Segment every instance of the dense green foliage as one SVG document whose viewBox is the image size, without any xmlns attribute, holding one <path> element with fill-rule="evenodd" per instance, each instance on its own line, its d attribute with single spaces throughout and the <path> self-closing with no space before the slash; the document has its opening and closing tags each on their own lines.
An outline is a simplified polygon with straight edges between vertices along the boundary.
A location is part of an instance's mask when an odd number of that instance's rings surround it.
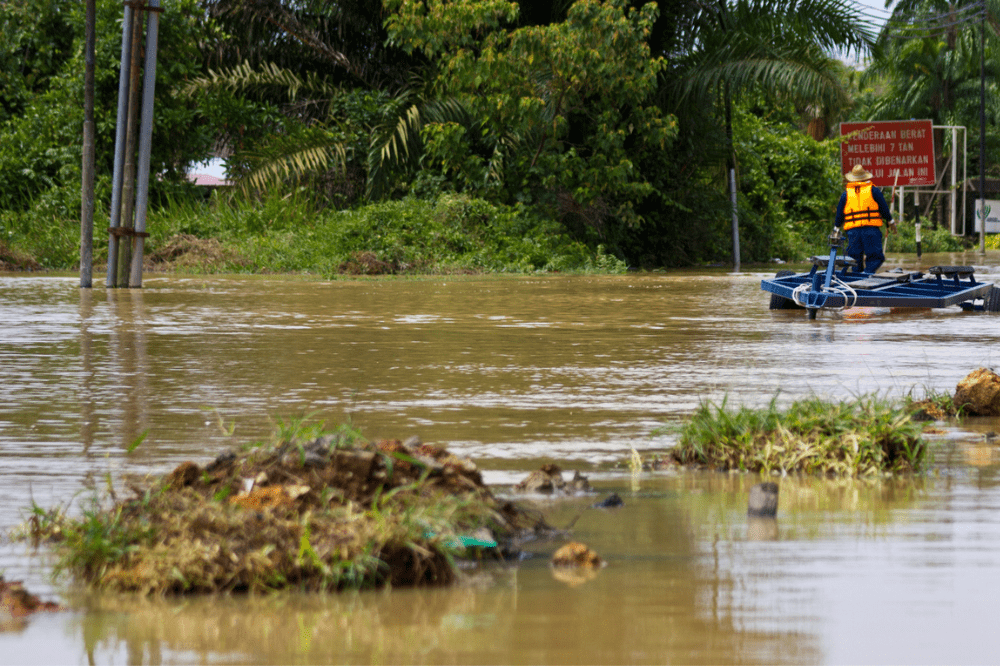
<svg viewBox="0 0 1000 666">
<path fill-rule="evenodd" d="M 231 252 L 222 258 L 224 268 L 233 271 L 299 272 L 332 275 L 341 272 L 363 274 L 447 272 L 625 271 L 625 263 L 568 237 L 555 222 L 540 219 L 521 208 L 509 208 L 458 195 L 442 196 L 436 203 L 412 198 L 380 203 L 353 210 L 316 210 L 301 196 L 271 196 L 259 205 L 245 206 L 218 198 L 203 204 L 169 206 L 151 220 L 151 228 L 157 230 L 150 243 L 152 256 L 184 235 L 219 239 Z"/>
<path fill-rule="evenodd" d="M 837 141 L 810 138 L 828 136 L 838 120 L 928 117 L 939 123 L 966 125 L 975 140 L 979 43 L 972 23 L 900 38 L 898 26 L 941 14 L 936 0 L 903 1 L 880 37 L 853 5 L 836 0 L 730 0 L 710 5 L 681 0 L 583 0 L 519 4 L 506 0 L 351 0 L 340 3 L 276 0 L 163 0 L 157 77 L 150 224 L 153 251 L 182 228 L 200 240 L 221 240 L 235 255 L 254 258 L 243 269 L 300 270 L 326 274 L 351 265 L 351 253 L 367 253 L 390 266 L 499 270 L 580 269 L 604 253 L 636 269 L 726 262 L 732 251 L 728 167 L 736 166 L 742 261 L 794 260 L 823 249 L 841 184 Z M 76 261 L 80 198 L 84 3 L 11 0 L 0 6 L 0 243 L 47 268 L 71 268 Z M 121 3 L 98 0 L 96 76 L 97 170 L 97 230 L 109 215 L 121 34 Z M 187 167 L 220 153 L 238 187 L 232 196 L 214 198 L 211 211 L 220 220 L 269 219 L 266 230 L 203 219 L 204 195 L 181 183 Z M 459 199 L 491 208 L 480 228 L 461 227 L 468 239 L 458 244 L 443 231 L 402 231 L 415 223 L 403 219 L 419 208 L 433 210 Z M 275 225 L 274 202 L 292 190 L 295 221 Z M 829 54 L 835 50 L 870 58 L 861 78 Z M 990 129 L 1000 114 L 992 78 L 987 91 Z M 319 224 L 322 238 L 339 239 L 327 246 L 313 242 Z M 988 54 L 996 48 L 989 30 Z"/>
<path fill-rule="evenodd" d="M 898 119 L 913 118 L 930 119 L 936 125 L 968 127 L 968 146 L 973 147 L 968 156 L 970 174 L 979 171 L 980 106 L 981 84 L 980 60 L 983 50 L 980 28 L 981 20 L 987 22 L 983 79 L 986 83 L 987 165 L 995 164 L 1000 154 L 1000 137 L 993 132 L 1000 117 L 1000 98 L 996 84 L 997 60 L 996 19 L 1000 5 L 994 0 L 986 2 L 987 16 L 980 18 L 980 3 L 969 0 L 946 2 L 939 0 L 906 0 L 896 3 L 892 16 L 882 33 L 883 57 L 872 61 L 862 77 L 862 84 L 876 86 L 879 94 L 872 96 L 860 109 L 871 119 Z M 951 147 L 949 134 L 943 131 L 936 139 L 942 158 L 958 153 L 962 157 L 962 146 Z M 943 168 L 945 163 L 943 158 L 938 167 Z"/>
<path fill-rule="evenodd" d="M 952 234 L 947 228 L 940 226 L 935 228 L 924 223 L 921 230 L 921 251 L 925 253 L 940 252 L 956 252 L 968 249 L 969 243 L 966 239 Z M 907 253 L 916 253 L 916 230 L 911 220 L 907 220 L 902 224 L 897 226 L 897 232 L 886 234 L 885 247 L 886 252 Z"/>
</svg>

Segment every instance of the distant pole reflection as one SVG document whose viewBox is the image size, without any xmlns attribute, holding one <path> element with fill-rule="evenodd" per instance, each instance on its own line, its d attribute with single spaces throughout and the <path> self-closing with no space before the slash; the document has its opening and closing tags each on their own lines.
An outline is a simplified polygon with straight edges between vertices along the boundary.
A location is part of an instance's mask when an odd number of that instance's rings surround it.
<svg viewBox="0 0 1000 666">
<path fill-rule="evenodd" d="M 147 325 L 143 290 L 108 290 L 107 295 L 112 317 L 112 324 L 108 350 L 111 372 L 120 379 L 120 388 L 112 411 L 120 416 L 118 433 L 115 438 L 126 450 L 148 429 L 149 373 L 149 363 L 147 353 Z"/>
<path fill-rule="evenodd" d="M 88 454 L 94 442 L 97 416 L 95 406 L 93 333 L 91 329 L 91 320 L 93 316 L 93 289 L 80 289 L 79 315 L 80 319 L 80 358 L 82 370 L 82 377 L 79 400 L 80 404 L 80 436 L 83 446 L 83 454 Z"/>
</svg>

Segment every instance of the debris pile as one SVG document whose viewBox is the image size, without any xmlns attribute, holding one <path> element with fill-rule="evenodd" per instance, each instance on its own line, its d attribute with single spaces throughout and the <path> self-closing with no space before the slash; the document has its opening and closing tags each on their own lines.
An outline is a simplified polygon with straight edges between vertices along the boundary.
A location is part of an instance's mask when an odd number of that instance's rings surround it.
<svg viewBox="0 0 1000 666">
<path fill-rule="evenodd" d="M 43 602 L 36 596 L 28 592 L 20 581 L 5 581 L 4 577 L 0 574 L 0 631 L 7 631 L 23 629 L 26 617 L 37 612 L 63 610 L 60 606 L 53 602 Z"/>
<path fill-rule="evenodd" d="M 912 401 L 908 406 L 914 420 L 923 421 L 931 420 L 942 421 L 961 416 L 1000 416 L 1000 375 L 988 368 L 977 368 L 959 381 L 953 394 L 947 394 L 931 396 L 921 400 Z"/>
<path fill-rule="evenodd" d="M 591 491 L 589 480 L 578 471 L 574 472 L 573 478 L 568 482 L 562 477 L 562 470 L 557 464 L 547 463 L 537 470 L 531 473 L 514 487 L 517 492 L 548 494 L 572 494 Z"/>
<path fill-rule="evenodd" d="M 417 438 L 369 443 L 353 432 L 286 440 L 274 446 L 225 453 L 203 466 L 187 461 L 163 477 L 127 483 L 133 497 L 104 507 L 96 505 L 77 520 L 52 512 L 30 524 L 32 538 L 54 540 L 65 570 L 100 588 L 151 593 L 262 591 L 290 587 L 312 591 L 390 585 L 431 585 L 452 583 L 456 576 L 454 557 L 482 556 L 482 549 L 468 545 L 509 541 L 548 526 L 515 505 L 495 498 L 484 484 L 475 464 Z M 502 546 L 488 550 L 499 557 Z M 462 536 L 476 533 L 475 541 Z"/>
<path fill-rule="evenodd" d="M 599 555 L 584 544 L 576 541 L 565 544 L 553 554 L 551 562 L 553 578 L 573 587 L 578 586 L 595 579 L 599 570 L 606 565 Z"/>
<path fill-rule="evenodd" d="M 955 407 L 968 415 L 977 416 L 1000 416 L 1000 375 L 991 370 L 984 368 L 978 368 L 960 381 L 957 385 L 953 400 Z"/>
<path fill-rule="evenodd" d="M 552 565 L 556 567 L 585 567 L 598 568 L 605 565 L 600 556 L 584 544 L 579 542 L 570 542 L 561 547 L 553 554 L 552 561 Z"/>
</svg>

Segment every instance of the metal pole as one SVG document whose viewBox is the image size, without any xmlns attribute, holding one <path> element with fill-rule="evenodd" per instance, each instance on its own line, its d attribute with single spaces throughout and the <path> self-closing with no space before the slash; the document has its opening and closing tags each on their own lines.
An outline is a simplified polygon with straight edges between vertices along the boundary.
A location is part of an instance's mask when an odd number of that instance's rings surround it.
<svg viewBox="0 0 1000 666">
<path fill-rule="evenodd" d="M 968 162 L 968 144 L 967 128 L 963 127 L 963 174 L 962 203 L 961 208 L 962 212 L 963 236 L 967 231 L 967 204 L 968 176 L 967 172 Z"/>
<path fill-rule="evenodd" d="M 736 161 L 735 146 L 733 138 L 731 107 L 732 107 L 729 84 L 724 83 L 724 96 L 726 131 L 729 151 L 728 162 L 728 176 L 732 208 L 733 261 L 734 266 L 733 271 L 740 272 L 740 259 L 739 236 L 736 180 L 735 173 Z"/>
<path fill-rule="evenodd" d="M 979 148 L 980 186 L 980 197 L 983 214 L 981 216 L 982 224 L 980 232 L 980 253 L 985 255 L 985 240 L 986 224 L 985 213 L 986 209 L 985 198 L 985 174 L 986 170 L 985 153 L 985 8 L 980 18 L 981 38 L 980 70 L 981 80 L 980 103 L 980 144 Z"/>
<path fill-rule="evenodd" d="M 735 168 L 731 168 L 729 175 L 731 196 L 732 214 L 733 255 L 734 268 L 734 272 L 740 272 L 740 255 L 739 234 L 737 204 L 737 197 Z"/>
<path fill-rule="evenodd" d="M 80 274 L 80 288 L 92 289 L 93 236 L 95 163 L 94 84 L 96 30 L 96 0 L 86 0 L 84 104 L 81 209 Z"/>
<path fill-rule="evenodd" d="M 127 101 L 129 94 L 128 85 L 133 23 L 132 18 L 133 10 L 127 3 L 124 7 L 118 101 L 112 188 L 112 198 L 110 214 L 106 288 L 113 288 L 117 286 L 118 238 L 114 231 L 120 224 L 122 174 L 125 150 L 125 132 L 127 116 Z"/>
<path fill-rule="evenodd" d="M 956 213 L 957 197 L 957 162 L 958 158 L 957 143 L 957 127 L 952 127 L 951 148 L 952 148 L 951 169 L 951 188 L 950 203 L 951 233 L 956 235 L 957 229 L 957 217 Z"/>
<path fill-rule="evenodd" d="M 148 199 L 148 192 L 156 69 L 158 38 L 159 0 L 150 0 L 147 23 L 146 52 L 139 146 L 139 156 L 135 219 L 135 234 L 132 240 L 131 272 L 129 286 L 133 288 L 140 288 L 142 284 L 143 255 Z"/>
<path fill-rule="evenodd" d="M 136 145 L 138 134 L 138 119 L 140 96 L 140 78 L 141 74 L 140 59 L 142 41 L 141 14 L 135 11 L 133 18 L 132 46 L 127 119 L 125 158 L 122 192 L 123 211 L 120 227 L 130 238 L 134 230 L 134 215 L 136 179 Z M 117 287 L 129 287 L 132 246 L 130 241 L 125 243 L 119 261 L 117 276 Z"/>
</svg>

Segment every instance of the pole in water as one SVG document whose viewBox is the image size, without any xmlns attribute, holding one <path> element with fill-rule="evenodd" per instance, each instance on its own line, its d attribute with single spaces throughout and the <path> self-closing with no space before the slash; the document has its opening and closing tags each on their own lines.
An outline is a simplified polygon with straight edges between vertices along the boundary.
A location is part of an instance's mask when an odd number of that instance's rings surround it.
<svg viewBox="0 0 1000 666">
<path fill-rule="evenodd" d="M 921 256 L 921 226 L 919 210 L 915 208 L 915 224 L 914 222 L 915 230 L 916 254 L 918 260 Z"/>
<path fill-rule="evenodd" d="M 133 10 L 129 4 L 125 4 L 122 28 L 122 37 L 117 118 L 112 186 L 112 199 L 110 215 L 106 288 L 114 288 L 118 286 L 117 277 L 119 238 L 115 232 L 120 224 L 123 169 L 125 154 L 125 130 L 126 126 L 129 72 L 131 56 L 133 22 L 132 18 Z"/>
<path fill-rule="evenodd" d="M 734 272 L 740 272 L 740 254 L 737 198 L 735 168 L 730 168 L 730 172 L 729 176 L 732 212 L 732 224 L 733 254 Z"/>
<path fill-rule="evenodd" d="M 96 7 L 95 0 L 85 0 L 85 58 L 83 148 L 82 160 L 80 270 L 80 288 L 92 288 L 93 241 L 95 145 L 94 96 L 96 26 Z"/>
<path fill-rule="evenodd" d="M 152 130 L 158 42 L 159 0 L 150 0 L 148 11 L 142 100 L 140 117 L 138 166 L 135 220 L 135 233 L 132 239 L 132 247 L 130 273 L 128 284 L 129 288 L 140 288 L 142 284 L 142 273 L 144 249 L 144 238 L 149 235 L 146 232 L 146 216 L 147 212 Z"/>
<path fill-rule="evenodd" d="M 750 490 L 749 494 L 748 511 L 748 516 L 765 517 L 775 517 L 777 510 L 779 489 L 777 484 L 773 482 L 764 482 L 753 486 Z"/>
</svg>

